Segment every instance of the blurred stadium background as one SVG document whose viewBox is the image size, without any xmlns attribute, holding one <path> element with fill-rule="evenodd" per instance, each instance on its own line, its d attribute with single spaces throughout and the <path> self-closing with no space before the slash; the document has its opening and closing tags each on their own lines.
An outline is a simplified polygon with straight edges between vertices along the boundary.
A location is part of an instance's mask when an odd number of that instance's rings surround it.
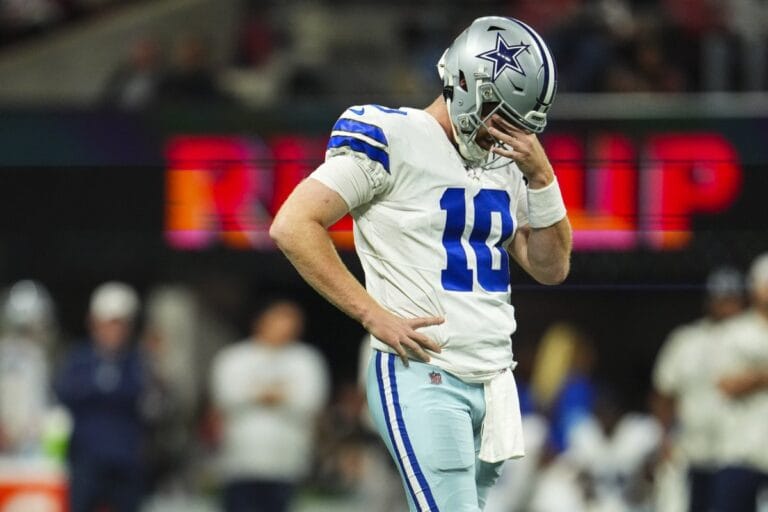
<svg viewBox="0 0 768 512">
<path fill-rule="evenodd" d="M 765 198 L 768 188 L 768 4 L 759 0 L 506 0 L 394 2 L 295 0 L 0 0 L 0 284 L 33 279 L 49 290 L 52 315 L 45 327 L 49 409 L 56 405 L 50 382 L 77 341 L 86 337 L 90 294 L 101 282 L 119 280 L 136 288 L 142 301 L 135 334 L 175 410 L 172 420 L 153 424 L 146 474 L 145 510 L 217 510 L 223 483 L 215 467 L 222 436 L 210 391 L 211 361 L 222 346 L 246 337 L 255 308 L 269 297 L 291 297 L 307 313 L 303 339 L 322 353 L 330 371 L 331 394 L 318 419 L 318 444 L 301 485 L 296 510 L 362 510 L 384 499 L 383 510 L 399 510 L 386 495 L 399 492 L 358 414 L 362 402 L 357 386 L 359 348 L 365 331 L 312 293 L 270 241 L 266 233 L 272 216 L 295 184 L 321 162 L 330 127 L 343 108 L 357 103 L 424 106 L 440 92 L 434 63 L 456 34 L 476 16 L 498 14 L 519 17 L 542 32 L 559 64 L 559 92 L 543 142 L 555 166 L 575 230 L 572 274 L 563 286 L 545 289 L 513 268 L 513 298 L 520 325 L 513 342 L 522 366 L 517 376 L 551 401 L 572 371 L 606 394 L 623 414 L 640 414 L 653 423 L 651 374 L 659 348 L 672 329 L 703 314 L 706 275 L 725 264 L 745 273 L 753 259 L 768 249 Z M 38 434 L 22 448 L 0 442 L 0 511 L 55 511 L 67 486 L 62 454 L 67 428 L 59 407 L 37 419 Z M 649 426 L 644 472 L 634 498 L 611 510 L 673 510 L 675 479 L 660 475 L 665 437 Z M 345 219 L 333 231 L 346 263 L 362 278 Z M 525 478 L 534 483 L 567 447 L 549 448 Z M 28 396 L 1 364 L 2 397 Z M 535 399 L 530 408 L 546 425 L 552 408 Z M 535 510 L 519 503 L 497 510 Z M 557 490 L 551 474 L 538 482 Z"/>
</svg>

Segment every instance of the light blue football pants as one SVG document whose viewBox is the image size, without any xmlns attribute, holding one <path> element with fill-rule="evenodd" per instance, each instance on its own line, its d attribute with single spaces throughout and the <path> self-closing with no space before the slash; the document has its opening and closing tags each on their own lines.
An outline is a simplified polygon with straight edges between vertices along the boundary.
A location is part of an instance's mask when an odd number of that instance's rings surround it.
<svg viewBox="0 0 768 512">
<path fill-rule="evenodd" d="M 500 474 L 501 463 L 491 464 L 478 460 L 481 435 L 481 426 L 485 411 L 483 384 L 469 384 L 432 365 L 411 360 L 407 368 L 396 355 L 373 350 L 367 377 L 367 397 L 370 411 L 379 432 L 398 467 L 406 490 L 411 512 L 477 512 L 483 509 L 487 493 Z"/>
</svg>

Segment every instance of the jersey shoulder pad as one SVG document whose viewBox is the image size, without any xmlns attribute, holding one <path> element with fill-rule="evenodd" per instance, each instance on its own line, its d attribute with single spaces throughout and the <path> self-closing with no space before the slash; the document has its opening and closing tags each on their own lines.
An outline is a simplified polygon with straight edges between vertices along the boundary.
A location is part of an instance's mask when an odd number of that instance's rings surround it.
<svg viewBox="0 0 768 512">
<path fill-rule="evenodd" d="M 390 173 L 390 146 L 395 125 L 408 114 L 402 110 L 389 108 L 378 105 L 363 105 L 348 108 L 339 118 L 334 125 L 327 148 L 327 157 L 343 154 L 353 153 L 358 157 L 369 161 L 373 164 L 381 167 L 385 172 Z"/>
</svg>

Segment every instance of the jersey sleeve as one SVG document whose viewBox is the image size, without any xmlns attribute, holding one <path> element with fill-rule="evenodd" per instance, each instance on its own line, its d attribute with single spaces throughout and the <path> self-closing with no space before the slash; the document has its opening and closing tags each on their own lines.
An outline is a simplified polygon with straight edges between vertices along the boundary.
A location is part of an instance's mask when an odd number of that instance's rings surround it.
<svg viewBox="0 0 768 512">
<path fill-rule="evenodd" d="M 363 172 L 368 185 L 370 194 L 362 194 L 368 200 L 385 192 L 391 186 L 392 178 L 390 168 L 390 146 L 386 123 L 379 110 L 368 106 L 351 107 L 342 114 L 333 127 L 326 151 L 326 163 L 330 164 L 335 160 L 341 158 L 354 161 Z M 359 182 L 352 187 L 361 190 Z M 336 180 L 336 187 L 341 184 L 340 180 Z M 340 194 L 344 195 L 341 191 L 337 190 Z"/>
<path fill-rule="evenodd" d="M 373 181 L 369 176 L 358 164 L 355 158 L 351 155 L 340 155 L 320 165 L 310 176 L 336 192 L 341 196 L 350 211 L 371 201 L 375 195 L 375 187 Z"/>
</svg>

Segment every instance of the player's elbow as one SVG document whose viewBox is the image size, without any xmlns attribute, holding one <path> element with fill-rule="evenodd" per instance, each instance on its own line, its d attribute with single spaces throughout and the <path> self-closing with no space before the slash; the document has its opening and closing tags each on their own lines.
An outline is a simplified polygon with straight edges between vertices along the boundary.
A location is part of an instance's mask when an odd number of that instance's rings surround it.
<svg viewBox="0 0 768 512">
<path fill-rule="evenodd" d="M 285 250 L 285 248 L 288 244 L 291 237 L 291 233 L 290 224 L 285 215 L 280 212 L 278 212 L 269 229 L 269 236 L 280 249 Z"/>
<path fill-rule="evenodd" d="M 570 268 L 569 262 L 564 263 L 556 266 L 552 266 L 535 276 L 536 280 L 541 284 L 550 286 L 562 284 L 568 276 Z"/>
</svg>

